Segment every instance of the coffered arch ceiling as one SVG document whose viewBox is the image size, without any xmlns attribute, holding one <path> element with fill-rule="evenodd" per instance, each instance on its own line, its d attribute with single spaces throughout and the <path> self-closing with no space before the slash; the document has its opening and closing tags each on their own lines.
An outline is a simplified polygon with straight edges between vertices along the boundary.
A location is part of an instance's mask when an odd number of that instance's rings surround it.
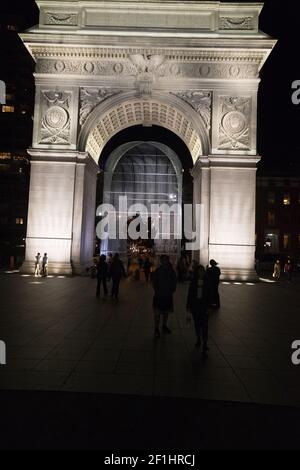
<svg viewBox="0 0 300 470">
<path fill-rule="evenodd" d="M 98 161 L 102 150 L 108 141 L 116 134 L 120 131 L 131 126 L 140 125 L 149 126 L 154 125 L 166 128 L 173 132 L 184 141 L 188 148 L 195 163 L 200 155 L 207 155 L 209 152 L 209 142 L 208 131 L 202 116 L 194 111 L 192 107 L 179 98 L 170 94 L 166 96 L 155 92 L 150 98 L 145 99 L 136 97 L 135 93 L 129 93 L 120 93 L 106 100 L 95 108 L 87 118 L 85 123 L 80 133 L 78 146 L 80 150 L 88 152 L 93 157 L 95 161 Z"/>
</svg>

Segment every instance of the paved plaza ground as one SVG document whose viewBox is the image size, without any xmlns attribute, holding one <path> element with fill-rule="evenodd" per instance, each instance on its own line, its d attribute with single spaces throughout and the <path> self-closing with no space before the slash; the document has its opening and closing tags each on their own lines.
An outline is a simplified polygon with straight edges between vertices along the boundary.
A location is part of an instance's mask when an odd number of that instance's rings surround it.
<svg viewBox="0 0 300 470">
<path fill-rule="evenodd" d="M 194 348 L 195 340 L 193 327 L 187 325 L 185 304 L 187 285 L 179 285 L 175 297 L 175 313 L 170 319 L 172 335 L 153 340 L 152 287 L 143 282 L 127 280 L 122 283 L 119 302 L 95 298 L 95 280 L 83 277 L 38 279 L 5 273 L 0 276 L 1 288 L 0 338 L 7 344 L 7 366 L 1 366 L 1 389 L 110 393 L 192 398 L 300 406 L 300 367 L 293 366 L 291 360 L 291 343 L 300 337 L 300 292 L 298 283 L 289 285 L 283 281 L 279 284 L 260 283 L 255 285 L 221 284 L 222 307 L 219 313 L 211 313 L 209 328 L 209 357 L 206 361 L 202 359 L 201 353 Z"/>
<path fill-rule="evenodd" d="M 227 416 L 238 417 L 244 405 L 249 417 L 256 404 L 276 406 L 276 412 L 264 410 L 257 420 L 264 423 L 265 413 L 270 413 L 279 422 L 284 422 L 284 411 L 298 417 L 300 403 L 300 367 L 293 366 L 291 360 L 293 340 L 300 339 L 300 298 L 299 279 L 290 285 L 284 281 L 277 284 L 262 282 L 255 284 L 221 284 L 222 309 L 218 312 L 211 313 L 209 327 L 209 357 L 205 361 L 195 346 L 194 327 L 187 325 L 185 307 L 187 284 L 178 286 L 175 298 L 175 312 L 170 319 L 172 335 L 153 339 L 152 287 L 141 281 L 125 280 L 121 286 L 120 301 L 97 299 L 95 295 L 96 281 L 86 277 L 37 279 L 14 274 L 1 273 L 0 277 L 1 293 L 0 337 L 7 344 L 7 365 L 0 367 L 0 392 L 2 404 L 14 403 L 14 408 L 22 402 L 35 403 L 48 399 L 48 406 L 40 408 L 42 412 L 65 398 L 65 403 L 72 403 L 82 397 L 86 403 L 101 395 L 101 399 L 114 400 L 114 410 L 120 400 L 131 399 L 131 409 L 143 399 L 146 410 L 150 410 L 149 400 L 158 400 L 157 409 L 167 409 L 162 400 L 183 400 L 178 408 L 184 422 L 184 409 L 215 409 L 214 418 L 224 413 L 224 402 Z M 32 393 L 44 392 L 34 399 Z M 27 401 L 23 393 L 31 393 Z M 144 415 L 140 411 L 138 420 Z"/>
</svg>

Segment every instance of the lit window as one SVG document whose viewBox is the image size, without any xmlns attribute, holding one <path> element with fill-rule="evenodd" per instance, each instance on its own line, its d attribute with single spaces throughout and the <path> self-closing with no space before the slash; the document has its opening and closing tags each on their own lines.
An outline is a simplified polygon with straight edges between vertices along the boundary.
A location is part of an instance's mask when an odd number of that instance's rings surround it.
<svg viewBox="0 0 300 470">
<path fill-rule="evenodd" d="M 11 153 L 7 152 L 0 152 L 0 160 L 3 160 L 1 159 L 5 160 L 11 157 Z"/>
<path fill-rule="evenodd" d="M 283 244 L 284 250 L 286 250 L 290 249 L 290 247 L 291 235 L 289 234 L 284 234 L 283 239 Z"/>
<path fill-rule="evenodd" d="M 2 108 L 2 112 L 5 113 L 14 113 L 15 109 L 15 107 L 10 105 L 3 105 Z"/>
<path fill-rule="evenodd" d="M 23 225 L 24 223 L 24 219 L 19 217 L 20 218 L 16 218 L 16 225 Z"/>
<path fill-rule="evenodd" d="M 7 29 L 11 31 L 17 31 L 17 26 L 15 25 L 7 25 Z"/>
<path fill-rule="evenodd" d="M 275 224 L 275 214 L 273 212 L 269 211 L 268 214 L 268 225 L 270 226 L 274 226 Z"/>
<path fill-rule="evenodd" d="M 283 200 L 283 204 L 286 206 L 289 206 L 291 203 L 291 197 L 289 193 L 286 193 L 284 196 Z"/>
<path fill-rule="evenodd" d="M 268 195 L 268 204 L 275 204 L 275 193 L 273 192 L 269 192 Z"/>
</svg>

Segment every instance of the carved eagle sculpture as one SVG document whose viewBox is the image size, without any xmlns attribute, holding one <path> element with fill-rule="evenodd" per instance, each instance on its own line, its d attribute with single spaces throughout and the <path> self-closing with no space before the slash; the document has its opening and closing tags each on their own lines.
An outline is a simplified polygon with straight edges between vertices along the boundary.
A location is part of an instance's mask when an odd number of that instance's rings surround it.
<svg viewBox="0 0 300 470">
<path fill-rule="evenodd" d="M 148 73 L 154 74 L 157 69 L 162 65 L 165 60 L 165 56 L 159 55 L 143 54 L 132 54 L 134 55 L 130 55 L 130 59 L 135 66 L 139 74 Z"/>
</svg>

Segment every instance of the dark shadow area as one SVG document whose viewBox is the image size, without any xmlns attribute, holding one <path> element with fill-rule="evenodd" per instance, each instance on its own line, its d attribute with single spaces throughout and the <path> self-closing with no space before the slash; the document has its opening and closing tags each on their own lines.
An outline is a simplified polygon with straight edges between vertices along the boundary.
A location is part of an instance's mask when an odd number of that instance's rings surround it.
<svg viewBox="0 0 300 470">
<path fill-rule="evenodd" d="M 299 448 L 298 424 L 300 417 L 299 409 L 248 404 L 167 398 L 158 398 L 134 396 L 31 392 L 1 392 L 0 396 L 2 405 L 1 420 L 0 447 L 7 449 L 150 449 L 293 449 Z"/>
<path fill-rule="evenodd" d="M 158 126 L 145 127 L 141 125 L 132 126 L 121 131 L 111 138 L 104 148 L 99 159 L 101 169 L 104 169 L 105 163 L 110 154 L 118 147 L 123 144 L 132 141 L 154 141 L 162 143 L 170 147 L 179 157 L 184 169 L 189 169 L 193 167 L 193 163 L 191 155 L 186 145 L 177 135 L 165 128 Z"/>
</svg>

